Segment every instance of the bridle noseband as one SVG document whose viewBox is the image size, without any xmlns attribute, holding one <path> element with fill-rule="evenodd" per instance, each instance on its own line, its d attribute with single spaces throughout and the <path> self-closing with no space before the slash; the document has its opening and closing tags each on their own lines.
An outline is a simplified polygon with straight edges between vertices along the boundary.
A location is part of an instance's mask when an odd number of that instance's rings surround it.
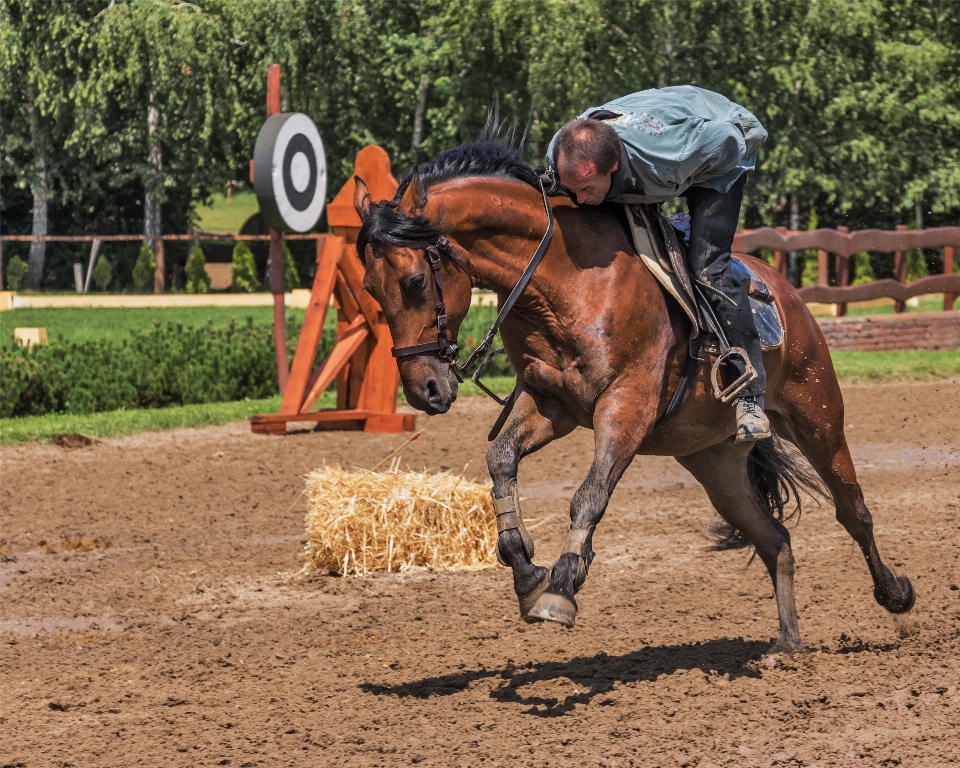
<svg viewBox="0 0 960 768">
<path fill-rule="evenodd" d="M 507 402 L 498 397 L 480 382 L 479 377 L 491 357 L 504 351 L 503 349 L 491 350 L 494 337 L 508 314 L 529 283 L 536 268 L 548 249 L 554 232 L 554 218 L 541 177 L 539 183 L 548 222 L 547 229 L 530 261 L 513 289 L 499 310 L 496 320 L 489 328 L 480 344 L 462 365 L 458 364 L 459 350 L 458 345 L 447 338 L 447 317 L 443 294 L 443 281 L 441 269 L 441 254 L 448 256 L 461 271 L 473 280 L 468 266 L 445 237 L 441 237 L 436 246 L 428 246 L 425 251 L 434 281 L 438 337 L 436 341 L 401 347 L 393 347 L 392 354 L 396 359 L 437 351 L 441 357 L 449 362 L 460 382 L 479 357 L 483 356 L 479 366 L 470 379 L 503 406 Z"/>
</svg>

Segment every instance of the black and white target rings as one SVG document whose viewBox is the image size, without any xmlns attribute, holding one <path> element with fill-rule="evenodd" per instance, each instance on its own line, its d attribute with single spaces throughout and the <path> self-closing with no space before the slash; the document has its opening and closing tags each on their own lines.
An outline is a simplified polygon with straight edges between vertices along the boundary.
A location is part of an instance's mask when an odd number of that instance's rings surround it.
<svg viewBox="0 0 960 768">
<path fill-rule="evenodd" d="M 325 156 L 322 141 L 315 125 L 308 116 L 298 113 L 284 113 L 269 116 L 258 135 L 254 151 L 254 188 L 261 214 L 269 227 L 282 231 L 307 232 L 315 226 L 324 208 L 327 183 Z"/>
</svg>

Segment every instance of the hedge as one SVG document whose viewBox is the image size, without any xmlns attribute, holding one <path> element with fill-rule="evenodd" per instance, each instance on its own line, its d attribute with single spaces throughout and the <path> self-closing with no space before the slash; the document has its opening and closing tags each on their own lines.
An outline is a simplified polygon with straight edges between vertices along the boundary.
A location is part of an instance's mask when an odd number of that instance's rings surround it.
<svg viewBox="0 0 960 768">
<path fill-rule="evenodd" d="M 254 399 L 271 396 L 277 392 L 276 367 L 271 325 L 254 325 L 250 318 L 244 325 L 233 322 L 219 329 L 210 324 L 198 327 L 169 323 L 143 332 L 131 329 L 129 338 L 119 343 L 110 340 L 76 342 L 59 339 L 48 346 L 21 347 L 6 339 L 0 346 L 0 417 L 5 418 L 52 413 L 73 413 L 84 414 L 121 409 L 156 408 L 168 406 Z M 299 320 L 288 318 L 291 358 L 299 331 Z M 324 347 L 332 346 L 332 333 L 324 333 Z"/>
<path fill-rule="evenodd" d="M 233 321 L 220 329 L 210 323 L 196 327 L 179 323 L 156 324 L 148 331 L 131 330 L 128 339 L 72 342 L 59 337 L 48 346 L 19 347 L 11 338 L 0 341 L 0 419 L 56 413 L 85 414 L 123 409 L 160 408 L 168 406 L 222 402 L 269 397 L 278 391 L 272 325 L 256 324 L 249 317 L 244 324 Z M 479 343 L 496 313 L 493 307 L 473 308 L 460 329 L 461 360 Z M 292 361 L 302 321 L 295 316 L 287 317 L 288 357 Z M 514 374 L 504 355 L 494 359 L 485 372 L 489 377 Z M 327 355 L 335 343 L 335 325 L 327 323 L 318 352 L 318 360 Z"/>
</svg>

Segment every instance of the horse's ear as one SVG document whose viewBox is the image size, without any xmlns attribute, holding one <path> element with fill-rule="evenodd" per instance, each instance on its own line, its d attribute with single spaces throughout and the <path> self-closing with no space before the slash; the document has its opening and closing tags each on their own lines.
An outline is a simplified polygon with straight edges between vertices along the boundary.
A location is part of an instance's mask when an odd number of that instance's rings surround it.
<svg viewBox="0 0 960 768">
<path fill-rule="evenodd" d="M 412 215 L 420 215 L 426 206 L 427 200 L 427 192 L 420 175 L 417 167 L 415 166 L 411 173 L 410 181 L 398 206 L 399 209 Z"/>
<path fill-rule="evenodd" d="M 364 220 L 369 210 L 371 201 L 369 192 L 367 186 L 359 176 L 354 176 L 355 186 L 354 199 L 353 201 L 355 209 L 361 220 Z"/>
</svg>

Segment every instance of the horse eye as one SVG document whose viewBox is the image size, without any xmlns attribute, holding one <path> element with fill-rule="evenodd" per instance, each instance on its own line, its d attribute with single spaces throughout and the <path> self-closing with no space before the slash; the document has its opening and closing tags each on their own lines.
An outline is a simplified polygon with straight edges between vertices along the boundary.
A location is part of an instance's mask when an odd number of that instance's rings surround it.
<svg viewBox="0 0 960 768">
<path fill-rule="evenodd" d="M 403 290 L 411 297 L 416 297 L 421 295 L 424 289 L 425 279 L 423 275 L 416 275 L 402 281 Z"/>
</svg>

